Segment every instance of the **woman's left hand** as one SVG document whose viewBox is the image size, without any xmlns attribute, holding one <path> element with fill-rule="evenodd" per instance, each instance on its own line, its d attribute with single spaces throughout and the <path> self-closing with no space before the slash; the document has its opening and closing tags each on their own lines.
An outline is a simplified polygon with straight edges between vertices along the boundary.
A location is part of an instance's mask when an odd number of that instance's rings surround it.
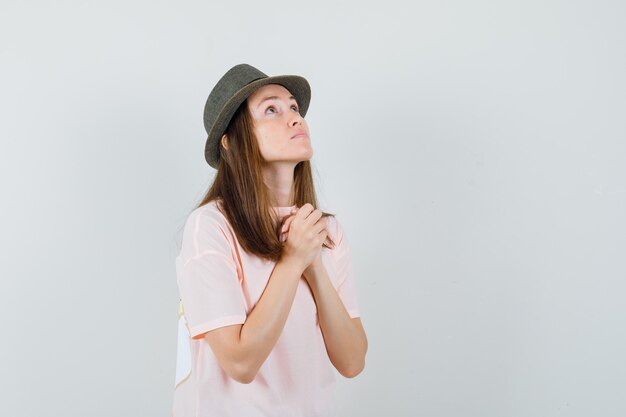
<svg viewBox="0 0 626 417">
<path fill-rule="evenodd" d="M 315 280 L 319 270 L 323 267 L 323 263 L 321 257 L 321 250 L 320 252 L 312 263 L 304 270 L 303 275 L 306 281 L 310 284 Z M 288 233 L 290 224 L 298 210 L 298 208 L 294 208 L 291 213 L 286 219 L 281 233 L 286 237 Z"/>
</svg>

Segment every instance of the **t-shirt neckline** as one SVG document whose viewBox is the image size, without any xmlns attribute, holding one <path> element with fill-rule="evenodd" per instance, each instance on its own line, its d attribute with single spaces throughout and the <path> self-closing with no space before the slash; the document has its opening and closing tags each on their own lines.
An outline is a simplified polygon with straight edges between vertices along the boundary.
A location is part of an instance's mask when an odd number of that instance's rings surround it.
<svg viewBox="0 0 626 417">
<path fill-rule="evenodd" d="M 294 205 L 288 206 L 274 206 L 273 209 L 275 209 L 278 213 L 280 215 L 284 215 L 289 214 L 292 210 L 292 209 L 296 207 L 295 203 Z"/>
</svg>

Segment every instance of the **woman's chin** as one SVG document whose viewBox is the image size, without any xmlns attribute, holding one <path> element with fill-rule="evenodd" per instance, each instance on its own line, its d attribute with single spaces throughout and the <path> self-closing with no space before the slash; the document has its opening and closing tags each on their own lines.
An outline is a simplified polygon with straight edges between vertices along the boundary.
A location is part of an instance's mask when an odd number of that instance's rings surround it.
<svg viewBox="0 0 626 417">
<path fill-rule="evenodd" d="M 314 153 L 312 148 L 309 148 L 309 151 L 303 154 L 302 158 L 304 159 L 302 160 L 310 160 L 312 158 Z"/>
<path fill-rule="evenodd" d="M 310 160 L 313 156 L 314 152 L 312 147 L 310 146 L 304 146 L 295 151 L 291 154 L 293 155 L 295 160 L 300 160 L 298 161 L 306 160 Z"/>
</svg>

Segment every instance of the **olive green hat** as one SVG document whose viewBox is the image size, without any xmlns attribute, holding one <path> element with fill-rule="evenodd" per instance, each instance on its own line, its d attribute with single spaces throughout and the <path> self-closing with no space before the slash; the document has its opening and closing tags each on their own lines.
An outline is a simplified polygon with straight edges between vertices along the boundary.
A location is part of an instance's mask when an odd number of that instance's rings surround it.
<svg viewBox="0 0 626 417">
<path fill-rule="evenodd" d="M 306 79 L 297 75 L 286 75 L 268 76 L 253 66 L 243 63 L 233 67 L 224 74 L 213 88 L 208 97 L 204 110 L 204 125 L 208 136 L 205 147 L 205 159 L 211 167 L 217 169 L 220 153 L 220 140 L 237 108 L 258 88 L 267 84 L 280 84 L 289 90 L 296 100 L 302 117 L 304 117 L 308 109 L 311 95 L 310 85 Z"/>
</svg>

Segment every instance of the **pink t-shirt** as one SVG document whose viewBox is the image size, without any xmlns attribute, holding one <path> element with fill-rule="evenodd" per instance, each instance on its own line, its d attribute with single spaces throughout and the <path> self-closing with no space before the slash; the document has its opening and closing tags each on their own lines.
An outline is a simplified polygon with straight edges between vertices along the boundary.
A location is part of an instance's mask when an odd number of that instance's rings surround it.
<svg viewBox="0 0 626 417">
<path fill-rule="evenodd" d="M 181 251 L 176 260 L 177 282 L 181 300 L 176 383 L 173 406 L 173 417 L 292 417 L 335 416 L 334 392 L 336 372 L 328 357 L 318 320 L 316 302 L 305 280 L 301 277 L 290 312 L 282 332 L 275 346 L 251 383 L 243 384 L 229 377 L 221 368 L 203 334 L 218 327 L 243 323 L 260 298 L 276 263 L 243 251 L 226 217 L 218 210 L 216 201 L 212 201 L 190 213 L 184 228 Z M 360 317 L 356 297 L 349 242 L 337 218 L 327 217 L 327 231 L 337 244 L 333 250 L 322 246 L 321 256 L 331 281 L 351 318 Z M 288 215 L 294 206 L 274 208 L 281 217 Z"/>
</svg>

